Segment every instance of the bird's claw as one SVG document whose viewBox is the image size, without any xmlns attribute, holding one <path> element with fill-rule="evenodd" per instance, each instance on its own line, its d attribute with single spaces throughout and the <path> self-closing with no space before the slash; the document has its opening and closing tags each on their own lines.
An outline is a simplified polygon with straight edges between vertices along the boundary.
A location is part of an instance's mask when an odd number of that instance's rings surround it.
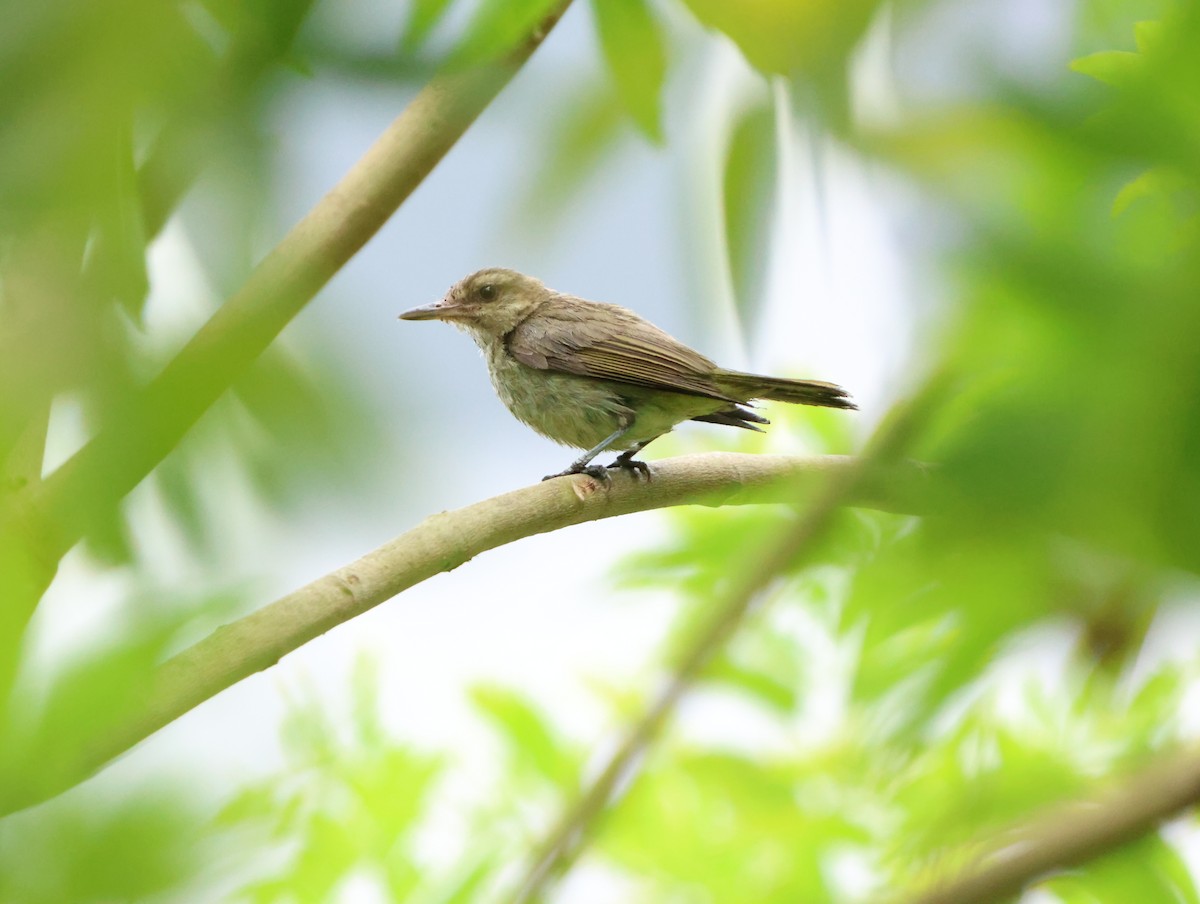
<svg viewBox="0 0 1200 904">
<path fill-rule="evenodd" d="M 639 479 L 644 476 L 647 481 L 652 480 L 652 474 L 649 464 L 643 461 L 626 458 L 619 456 L 615 461 L 608 466 L 609 469 L 618 469 L 633 472 Z"/>
<path fill-rule="evenodd" d="M 611 478 L 606 468 L 599 465 L 588 465 L 579 467 L 571 467 L 560 472 L 543 477 L 543 481 L 550 480 L 558 477 L 569 476 L 576 474 L 585 474 L 606 485 L 611 482 Z"/>
</svg>

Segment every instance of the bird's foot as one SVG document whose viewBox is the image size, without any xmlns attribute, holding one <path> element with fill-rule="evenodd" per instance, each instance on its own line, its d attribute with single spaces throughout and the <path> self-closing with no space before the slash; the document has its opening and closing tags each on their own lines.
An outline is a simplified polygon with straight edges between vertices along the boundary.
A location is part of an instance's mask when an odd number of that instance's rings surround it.
<svg viewBox="0 0 1200 904">
<path fill-rule="evenodd" d="M 550 480 L 559 477 L 577 474 L 585 474 L 606 485 L 611 482 L 611 478 L 606 468 L 599 465 L 585 465 L 577 467 L 573 465 L 560 472 L 544 476 L 543 481 Z"/>
<path fill-rule="evenodd" d="M 635 476 L 640 479 L 643 475 L 648 482 L 652 479 L 652 473 L 649 465 L 645 462 L 621 455 L 608 466 L 609 469 L 615 469 L 633 472 Z"/>
</svg>

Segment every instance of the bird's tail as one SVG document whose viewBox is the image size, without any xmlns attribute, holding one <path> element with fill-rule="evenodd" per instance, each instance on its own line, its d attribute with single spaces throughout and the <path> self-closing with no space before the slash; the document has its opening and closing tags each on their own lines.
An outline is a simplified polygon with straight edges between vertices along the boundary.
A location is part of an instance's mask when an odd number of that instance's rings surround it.
<svg viewBox="0 0 1200 904">
<path fill-rule="evenodd" d="M 857 409 L 845 390 L 834 384 L 820 381 L 777 378 L 730 371 L 722 374 L 720 380 L 722 387 L 728 390 L 731 396 L 741 399 L 766 399 L 790 403 L 844 409 Z"/>
</svg>

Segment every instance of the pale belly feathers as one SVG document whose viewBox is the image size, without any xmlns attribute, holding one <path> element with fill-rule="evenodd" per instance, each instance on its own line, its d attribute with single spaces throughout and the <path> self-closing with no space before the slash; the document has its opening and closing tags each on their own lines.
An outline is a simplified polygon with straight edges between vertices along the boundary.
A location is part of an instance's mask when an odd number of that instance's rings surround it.
<svg viewBox="0 0 1200 904">
<path fill-rule="evenodd" d="M 645 389 L 632 385 L 543 370 L 535 371 L 502 352 L 485 354 L 494 390 L 515 417 L 542 435 L 561 444 L 582 449 L 591 449 L 622 427 L 631 427 L 630 431 L 606 448 L 617 451 L 625 450 L 667 432 L 676 424 L 692 417 L 729 407 L 729 403 L 700 397 Z"/>
</svg>

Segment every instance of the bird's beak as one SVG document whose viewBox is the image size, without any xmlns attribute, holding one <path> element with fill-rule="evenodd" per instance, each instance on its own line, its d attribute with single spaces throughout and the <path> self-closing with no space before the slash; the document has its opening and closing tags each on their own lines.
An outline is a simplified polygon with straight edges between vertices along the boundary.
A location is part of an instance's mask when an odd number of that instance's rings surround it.
<svg viewBox="0 0 1200 904">
<path fill-rule="evenodd" d="M 456 307 L 442 299 L 437 302 L 418 307 L 407 311 L 399 315 L 399 319 L 406 320 L 442 320 L 453 319 L 457 312 Z"/>
</svg>

